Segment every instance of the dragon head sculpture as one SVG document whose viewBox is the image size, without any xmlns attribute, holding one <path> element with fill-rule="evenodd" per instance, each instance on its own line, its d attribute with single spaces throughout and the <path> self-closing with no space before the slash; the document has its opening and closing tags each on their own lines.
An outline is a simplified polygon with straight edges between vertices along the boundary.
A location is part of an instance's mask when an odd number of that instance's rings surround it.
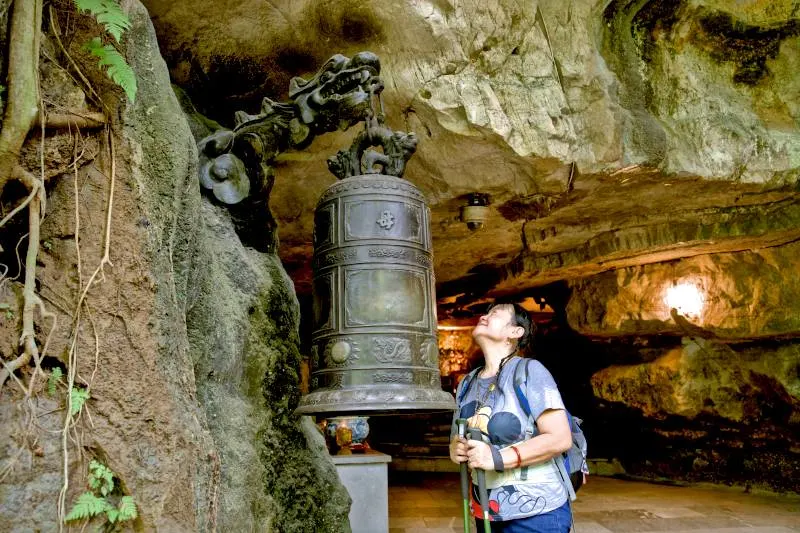
<svg viewBox="0 0 800 533">
<path fill-rule="evenodd" d="M 252 195 L 268 197 L 272 182 L 272 174 L 269 170 L 270 162 L 280 153 L 288 149 L 305 147 L 319 134 L 349 127 L 367 118 L 371 114 L 370 105 L 373 96 L 382 92 L 383 84 L 379 77 L 380 61 L 374 53 L 364 51 L 350 58 L 338 54 L 331 57 L 315 75 L 308 80 L 298 77 L 291 79 L 289 91 L 290 102 L 282 103 L 264 97 L 260 113 L 253 115 L 240 111 L 235 114 L 234 130 L 220 129 L 198 142 L 200 170 L 199 177 L 201 186 L 212 193 L 219 202 L 229 205 L 237 204 Z M 264 203 L 265 198 L 258 198 Z"/>
<path fill-rule="evenodd" d="M 293 78 L 290 82 L 289 94 L 297 114 L 297 118 L 315 134 L 333 131 L 338 128 L 344 130 L 366 118 L 369 113 L 371 99 L 373 94 L 379 94 L 383 88 L 382 82 L 378 76 L 380 72 L 380 62 L 377 56 L 370 52 L 360 52 L 351 59 L 338 54 L 331 57 L 314 77 L 308 80 L 298 77 Z"/>
</svg>

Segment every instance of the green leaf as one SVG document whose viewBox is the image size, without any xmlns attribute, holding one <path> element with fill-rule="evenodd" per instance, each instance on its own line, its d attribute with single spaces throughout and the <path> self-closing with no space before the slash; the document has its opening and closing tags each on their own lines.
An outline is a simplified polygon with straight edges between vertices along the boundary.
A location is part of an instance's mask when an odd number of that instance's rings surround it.
<svg viewBox="0 0 800 533">
<path fill-rule="evenodd" d="M 102 495 L 106 496 L 112 492 L 114 488 L 114 484 L 113 480 L 114 474 L 108 467 L 96 460 L 91 460 L 89 467 L 90 472 L 88 478 L 89 486 L 95 491 L 99 490 Z"/>
<path fill-rule="evenodd" d="M 121 42 L 122 33 L 131 27 L 131 23 L 128 17 L 122 10 L 116 0 L 74 0 L 75 4 L 79 11 L 89 11 L 103 27 L 115 38 L 117 42 Z"/>
<path fill-rule="evenodd" d="M 119 520 L 120 522 L 134 519 L 138 517 L 138 514 L 136 504 L 131 496 L 122 496 L 119 506 Z"/>
<path fill-rule="evenodd" d="M 65 521 L 71 521 L 84 519 L 93 517 L 106 511 L 111 505 L 105 499 L 96 496 L 90 492 L 85 492 L 79 496 L 75 504 L 65 518 Z"/>
<path fill-rule="evenodd" d="M 85 402 L 87 400 L 90 398 L 90 394 L 88 390 L 80 388 L 74 387 L 70 390 L 71 406 L 70 415 L 73 416 L 79 413 Z"/>
<path fill-rule="evenodd" d="M 115 508 L 110 506 L 108 507 L 110 508 L 106 509 L 106 513 L 108 520 L 112 524 L 116 522 L 120 514 L 120 512 Z"/>
<path fill-rule="evenodd" d="M 103 45 L 100 38 L 96 37 L 87 43 L 85 47 L 91 54 L 99 58 L 99 67 L 108 67 L 106 72 L 110 79 L 122 88 L 125 92 L 130 102 L 134 102 L 137 91 L 137 83 L 135 74 L 122 55 L 111 45 Z"/>
<path fill-rule="evenodd" d="M 61 368 L 56 366 L 52 370 L 48 379 L 48 395 L 52 397 L 55 395 L 57 383 L 60 381 L 63 375 Z"/>
</svg>

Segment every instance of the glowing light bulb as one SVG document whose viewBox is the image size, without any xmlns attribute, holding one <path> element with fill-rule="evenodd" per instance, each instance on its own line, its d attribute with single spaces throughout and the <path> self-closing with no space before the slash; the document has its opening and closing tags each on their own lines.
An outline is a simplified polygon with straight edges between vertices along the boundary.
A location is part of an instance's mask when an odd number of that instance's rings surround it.
<svg viewBox="0 0 800 533">
<path fill-rule="evenodd" d="M 688 316 L 699 317 L 702 311 L 704 304 L 704 299 L 702 294 L 698 287 L 692 283 L 685 282 L 668 287 L 664 299 L 665 303 L 669 309 L 676 309 L 681 315 Z"/>
</svg>

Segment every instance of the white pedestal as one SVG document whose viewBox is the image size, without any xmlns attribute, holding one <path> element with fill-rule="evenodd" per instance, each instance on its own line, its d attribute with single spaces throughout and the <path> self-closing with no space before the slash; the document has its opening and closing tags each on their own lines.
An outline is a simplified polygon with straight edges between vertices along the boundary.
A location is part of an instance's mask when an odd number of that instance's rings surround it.
<svg viewBox="0 0 800 533">
<path fill-rule="evenodd" d="M 352 502 L 349 516 L 352 533 L 388 533 L 388 486 L 387 465 L 391 460 L 391 456 L 375 451 L 369 451 L 365 453 L 332 456 L 333 462 L 336 466 L 340 479 L 350 495 Z"/>
</svg>

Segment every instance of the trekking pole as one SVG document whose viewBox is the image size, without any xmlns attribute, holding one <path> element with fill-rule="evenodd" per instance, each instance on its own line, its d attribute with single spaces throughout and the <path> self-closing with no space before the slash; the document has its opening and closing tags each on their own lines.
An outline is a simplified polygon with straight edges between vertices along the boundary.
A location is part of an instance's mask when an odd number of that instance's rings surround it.
<svg viewBox="0 0 800 533">
<path fill-rule="evenodd" d="M 461 491 L 463 506 L 463 517 L 464 533 L 470 533 L 469 495 L 469 487 L 468 466 L 466 461 L 461 463 L 460 464 L 460 473 Z M 456 422 L 457 423 L 458 435 L 460 437 L 466 437 L 466 432 L 467 420 L 463 418 L 459 418 Z"/>
<path fill-rule="evenodd" d="M 484 533 L 491 533 L 491 528 L 489 516 L 488 491 L 487 492 L 485 472 L 483 469 L 477 469 L 478 485 L 478 492 L 483 515 Z M 482 440 L 481 431 L 477 428 L 470 428 L 469 432 L 471 440 Z"/>
</svg>

